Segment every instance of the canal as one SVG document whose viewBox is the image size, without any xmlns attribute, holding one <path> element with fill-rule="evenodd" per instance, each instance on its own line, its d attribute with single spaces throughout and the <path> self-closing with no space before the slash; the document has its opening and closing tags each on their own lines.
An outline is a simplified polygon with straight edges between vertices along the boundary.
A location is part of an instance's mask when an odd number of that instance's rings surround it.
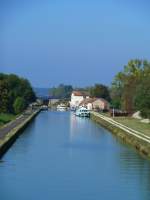
<svg viewBox="0 0 150 200">
<path fill-rule="evenodd" d="M 0 163 L 0 199 L 5 200 L 90 200 L 150 200 L 150 161 L 143 158 L 134 150 L 126 145 L 120 142 L 108 131 L 90 120 L 78 118 L 69 112 L 49 112 L 41 112 L 34 120 L 24 131 L 13 146 L 9 150 L 2 159 Z"/>
</svg>

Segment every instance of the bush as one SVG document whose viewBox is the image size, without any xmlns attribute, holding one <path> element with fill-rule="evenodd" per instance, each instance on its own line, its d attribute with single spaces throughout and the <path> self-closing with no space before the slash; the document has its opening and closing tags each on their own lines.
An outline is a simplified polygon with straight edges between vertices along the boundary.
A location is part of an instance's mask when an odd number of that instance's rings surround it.
<svg viewBox="0 0 150 200">
<path fill-rule="evenodd" d="M 25 101 L 22 97 L 17 97 L 13 105 L 14 111 L 17 115 L 18 114 L 20 113 L 24 110 L 26 106 Z"/>
<path fill-rule="evenodd" d="M 135 103 L 137 110 L 139 110 L 141 112 L 141 116 L 145 118 L 149 118 L 150 120 L 150 76 L 147 76 L 146 78 L 145 76 L 141 82 L 141 85 L 138 87 L 136 96 L 135 97 Z"/>
<path fill-rule="evenodd" d="M 1 73 L 0 74 L 0 113 L 14 113 L 14 109 L 13 105 L 15 101 L 18 97 L 22 97 L 24 99 L 25 103 L 25 105 L 28 105 L 36 100 L 36 97 L 34 92 L 28 80 L 17 76 L 13 74 L 9 74 L 9 75 Z"/>
<path fill-rule="evenodd" d="M 14 115 L 6 113 L 0 113 L 0 124 L 2 124 L 2 125 L 9 122 L 13 119 L 14 119 Z"/>
</svg>

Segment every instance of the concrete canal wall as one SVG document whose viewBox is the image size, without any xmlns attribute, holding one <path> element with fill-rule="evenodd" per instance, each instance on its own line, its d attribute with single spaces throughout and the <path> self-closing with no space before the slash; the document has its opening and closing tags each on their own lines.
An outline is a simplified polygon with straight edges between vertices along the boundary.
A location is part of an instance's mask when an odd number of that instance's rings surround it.
<svg viewBox="0 0 150 200">
<path fill-rule="evenodd" d="M 109 130 L 116 136 L 124 142 L 131 145 L 136 149 L 142 154 L 149 158 L 150 158 L 150 137 L 147 136 L 124 125 L 117 122 L 111 118 L 107 117 L 95 112 L 91 112 L 91 119 L 98 123 L 102 126 Z"/>
<path fill-rule="evenodd" d="M 4 127 L 5 128 L 0 129 L 0 135 L 3 131 L 3 137 L 0 138 L 0 159 L 4 154 L 10 147 L 15 141 L 22 132 L 31 121 L 37 116 L 40 111 L 40 109 L 39 109 L 37 110 L 36 110 L 27 115 L 22 116 L 23 119 L 18 123 L 15 122 L 18 120 L 14 120 L 11 125 L 11 123 L 10 123 Z M 12 127 L 8 128 L 14 123 L 14 125 L 12 129 L 9 129 Z M 5 130 L 6 128 L 6 132 Z M 8 133 L 7 131 L 8 129 Z"/>
</svg>

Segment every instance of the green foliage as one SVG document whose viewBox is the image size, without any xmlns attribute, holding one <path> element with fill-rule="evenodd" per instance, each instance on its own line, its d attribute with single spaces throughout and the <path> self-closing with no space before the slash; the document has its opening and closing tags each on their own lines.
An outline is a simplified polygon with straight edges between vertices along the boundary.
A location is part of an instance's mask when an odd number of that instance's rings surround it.
<svg viewBox="0 0 150 200">
<path fill-rule="evenodd" d="M 1 81 L 3 80 L 0 80 L 0 112 L 4 112 L 3 113 L 7 112 L 7 109 L 9 105 L 9 101 L 8 86 L 7 81 L 5 80 Z"/>
<path fill-rule="evenodd" d="M 109 101 L 110 101 L 110 96 L 108 87 L 102 84 L 95 84 L 94 86 L 90 88 L 90 96 L 92 97 L 103 98 Z"/>
<path fill-rule="evenodd" d="M 28 80 L 19 77 L 13 74 L 11 74 L 9 75 L 0 73 L 0 113 L 11 113 L 15 112 L 14 109 L 13 105 L 18 96 L 24 99 L 25 107 L 30 103 L 34 101 L 36 98 L 31 86 Z"/>
<path fill-rule="evenodd" d="M 19 114 L 20 113 L 25 109 L 26 105 L 24 98 L 20 97 L 17 97 L 15 100 L 14 104 L 13 105 L 14 110 L 15 114 Z"/>
<path fill-rule="evenodd" d="M 5 113 L 1 113 L 0 116 L 0 126 L 5 124 L 9 122 L 13 119 L 14 119 L 14 115 L 12 114 Z"/>
<path fill-rule="evenodd" d="M 115 80 L 112 84 L 111 91 L 110 89 L 111 103 L 112 107 L 116 108 L 117 109 L 121 109 L 121 100 L 122 92 L 122 88 L 121 84 L 119 80 L 115 79 Z"/>
<path fill-rule="evenodd" d="M 140 85 L 138 86 L 137 91 L 135 97 L 135 105 L 137 109 L 141 111 L 141 116 L 145 118 L 149 118 L 150 120 L 150 74 L 147 73 L 145 77 L 144 75 Z"/>
<path fill-rule="evenodd" d="M 66 99 L 70 98 L 71 94 L 73 90 L 72 86 L 71 85 L 67 85 L 61 84 L 57 87 L 50 88 L 49 92 L 50 96 L 54 97 L 52 98 Z"/>
<path fill-rule="evenodd" d="M 112 104 L 117 104 L 116 106 L 121 108 L 131 113 L 135 110 L 140 110 L 142 114 L 143 117 L 150 117 L 149 115 L 150 103 L 149 105 L 150 99 L 150 94 L 149 96 L 150 90 L 150 64 L 148 61 L 144 60 L 132 60 L 127 63 L 129 64 L 125 66 L 123 71 L 118 73 L 115 77 L 115 78 L 112 84 L 111 91 Z"/>
</svg>

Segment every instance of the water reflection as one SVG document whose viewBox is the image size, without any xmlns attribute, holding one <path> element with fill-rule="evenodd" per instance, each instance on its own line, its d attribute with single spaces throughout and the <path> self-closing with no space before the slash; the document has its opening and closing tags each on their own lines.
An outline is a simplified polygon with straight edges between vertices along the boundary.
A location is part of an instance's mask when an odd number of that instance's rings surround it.
<svg viewBox="0 0 150 200">
<path fill-rule="evenodd" d="M 86 123 L 88 119 L 87 118 L 83 118 L 75 116 L 75 115 L 74 113 L 70 113 L 70 141 L 73 141 L 77 136 L 79 134 L 83 131 L 85 131 L 85 130 L 84 128 Z"/>
<path fill-rule="evenodd" d="M 106 134 L 107 130 L 103 129 L 103 128 L 96 124 L 95 123 L 93 127 L 93 123 L 92 125 L 91 120 L 88 118 L 83 118 L 75 116 L 74 113 L 70 113 L 70 141 L 77 140 L 75 139 L 82 137 L 83 135 L 84 139 L 87 139 L 87 137 L 91 137 L 92 135 L 92 139 L 94 137 L 98 139 L 103 135 L 104 131 Z M 91 142 L 91 139 L 90 140 Z"/>
<path fill-rule="evenodd" d="M 148 159 L 147 161 L 143 158 L 134 150 L 130 148 L 131 149 L 125 149 L 125 150 L 120 152 L 119 156 L 120 170 L 120 174 L 122 182 L 122 186 L 123 185 L 129 184 L 128 185 L 134 192 L 136 188 L 134 187 L 138 185 L 139 190 L 135 192 L 139 193 L 139 197 L 141 194 L 140 195 L 141 191 L 143 196 L 142 198 L 145 200 L 149 200 L 150 198 L 150 162 Z M 140 193 L 139 191 L 140 189 Z"/>
<path fill-rule="evenodd" d="M 0 199 L 5 200 L 31 200 L 35 199 L 40 200 L 42 199 L 47 200 L 58 200 L 62 199 L 69 200 L 108 200 L 112 199 L 119 200 L 150 200 L 150 161 L 144 159 L 132 149 L 116 140 L 108 131 L 93 122 L 89 119 L 77 117 L 71 113 L 67 112 L 42 112 L 35 120 L 24 132 L 3 158 L 4 162 L 0 164 Z"/>
</svg>

